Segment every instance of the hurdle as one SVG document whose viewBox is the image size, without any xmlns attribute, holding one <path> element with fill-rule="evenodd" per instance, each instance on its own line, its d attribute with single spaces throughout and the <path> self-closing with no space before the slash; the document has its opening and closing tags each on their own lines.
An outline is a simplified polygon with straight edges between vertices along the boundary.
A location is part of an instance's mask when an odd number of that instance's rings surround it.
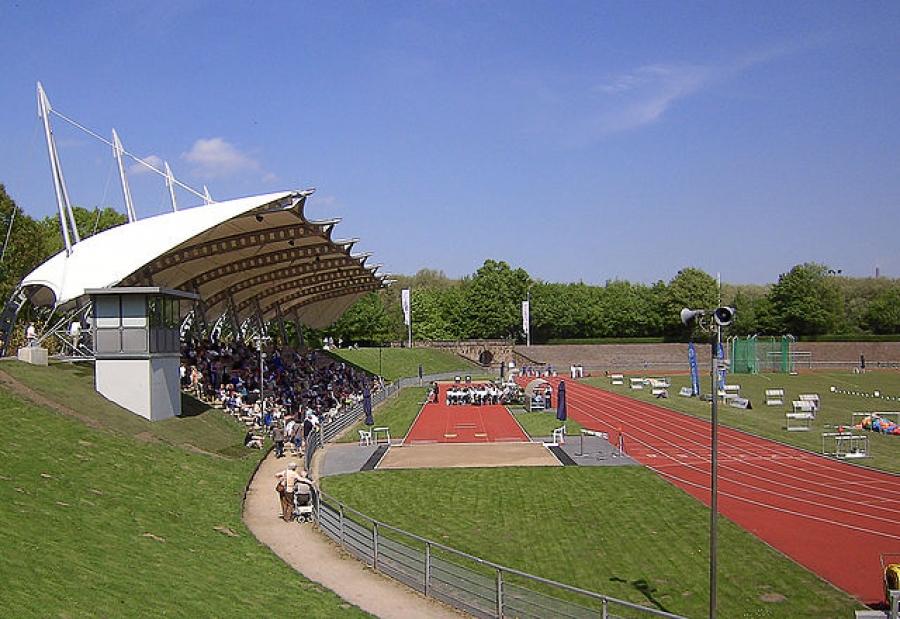
<svg viewBox="0 0 900 619">
<path fill-rule="evenodd" d="M 784 401 L 785 395 L 784 389 L 778 388 L 776 389 L 769 389 L 765 390 L 766 401 L 766 405 L 770 406 L 779 405 L 784 405 Z"/>
<path fill-rule="evenodd" d="M 581 429 L 580 448 L 578 456 L 584 456 L 584 436 L 593 436 L 598 438 L 602 440 L 608 440 L 609 436 L 608 433 L 586 429 Z"/>
<path fill-rule="evenodd" d="M 812 420 L 816 417 L 810 412 L 788 412 L 786 415 L 786 430 L 791 431 L 806 431 L 811 430 Z"/>
<path fill-rule="evenodd" d="M 822 454 L 828 456 L 832 456 L 839 459 L 862 458 L 868 457 L 869 443 L 869 437 L 865 434 L 855 434 L 845 431 L 843 432 L 830 432 L 822 434 L 823 443 Z M 829 450 L 829 446 L 834 447 Z"/>
</svg>

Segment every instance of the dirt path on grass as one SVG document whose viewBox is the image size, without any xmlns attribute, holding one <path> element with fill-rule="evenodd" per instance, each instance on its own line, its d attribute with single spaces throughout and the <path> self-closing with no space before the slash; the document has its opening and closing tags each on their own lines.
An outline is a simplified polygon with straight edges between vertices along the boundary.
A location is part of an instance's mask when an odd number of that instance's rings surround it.
<svg viewBox="0 0 900 619">
<path fill-rule="evenodd" d="M 301 574 L 331 590 L 348 602 L 382 619 L 461 619 L 468 616 L 428 598 L 376 572 L 343 551 L 310 523 L 286 523 L 280 519 L 280 501 L 274 489 L 276 472 L 283 470 L 290 460 L 286 458 L 279 460 L 271 453 L 262 463 L 250 484 L 244 506 L 244 522 L 260 542 L 270 547 L 272 551 Z M 314 462 L 313 475 L 316 479 L 316 466 Z M 321 452 L 315 460 L 320 462 Z"/>
</svg>

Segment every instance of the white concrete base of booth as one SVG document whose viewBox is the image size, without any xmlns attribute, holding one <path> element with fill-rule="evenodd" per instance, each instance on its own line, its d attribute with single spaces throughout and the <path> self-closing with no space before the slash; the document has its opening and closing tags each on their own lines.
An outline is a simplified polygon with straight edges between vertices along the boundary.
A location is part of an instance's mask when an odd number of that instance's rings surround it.
<svg viewBox="0 0 900 619">
<path fill-rule="evenodd" d="M 37 346 L 27 346 L 18 349 L 17 356 L 19 361 L 40 366 L 48 366 L 48 349 Z"/>
<path fill-rule="evenodd" d="M 182 414 L 179 366 L 180 361 L 178 357 L 151 358 L 149 359 L 125 359 L 105 360 L 97 359 L 95 363 L 95 387 L 100 394 L 132 412 L 152 421 L 162 420 Z"/>
</svg>

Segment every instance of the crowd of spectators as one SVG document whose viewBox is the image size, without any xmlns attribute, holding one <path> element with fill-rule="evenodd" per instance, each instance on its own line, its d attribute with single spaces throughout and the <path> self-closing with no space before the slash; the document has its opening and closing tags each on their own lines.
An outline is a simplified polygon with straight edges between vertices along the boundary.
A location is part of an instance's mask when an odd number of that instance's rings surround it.
<svg viewBox="0 0 900 619">
<path fill-rule="evenodd" d="M 278 347 L 261 353 L 254 345 L 240 341 L 227 342 L 187 339 L 182 343 L 181 360 L 181 387 L 205 402 L 219 406 L 246 423 L 249 429 L 244 443 L 249 447 L 262 447 L 264 437 L 278 431 L 278 438 L 299 454 L 306 438 L 321 423 L 327 423 L 342 410 L 361 401 L 364 388 L 371 382 L 365 373 L 314 350 L 282 352 Z M 276 446 L 277 455 L 284 456 L 284 447 Z"/>
<path fill-rule="evenodd" d="M 519 389 L 515 384 L 506 384 L 501 387 L 492 382 L 484 382 L 473 384 L 454 384 L 449 386 L 444 393 L 444 404 L 449 405 L 492 405 L 513 403 L 516 399 L 516 395 Z M 430 387 L 429 402 L 441 403 L 441 389 L 439 383 L 433 382 Z"/>
</svg>

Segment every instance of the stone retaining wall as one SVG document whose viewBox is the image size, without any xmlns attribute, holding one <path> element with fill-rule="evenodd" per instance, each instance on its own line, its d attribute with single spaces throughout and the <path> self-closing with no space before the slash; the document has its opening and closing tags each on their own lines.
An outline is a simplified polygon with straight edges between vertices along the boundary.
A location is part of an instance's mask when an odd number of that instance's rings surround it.
<svg viewBox="0 0 900 619">
<path fill-rule="evenodd" d="M 514 351 L 520 365 L 550 366 L 560 374 L 567 374 L 572 365 L 583 365 L 585 373 L 612 372 L 639 372 L 645 370 L 688 370 L 687 354 L 688 346 L 685 342 L 653 344 L 557 345 L 516 346 Z M 792 348 L 793 353 L 810 353 L 795 356 L 795 370 L 800 370 L 850 369 L 860 367 L 860 356 L 864 355 L 867 369 L 900 369 L 900 342 L 795 342 Z M 706 343 L 696 344 L 698 362 L 702 368 L 710 363 L 711 346 Z"/>
</svg>

